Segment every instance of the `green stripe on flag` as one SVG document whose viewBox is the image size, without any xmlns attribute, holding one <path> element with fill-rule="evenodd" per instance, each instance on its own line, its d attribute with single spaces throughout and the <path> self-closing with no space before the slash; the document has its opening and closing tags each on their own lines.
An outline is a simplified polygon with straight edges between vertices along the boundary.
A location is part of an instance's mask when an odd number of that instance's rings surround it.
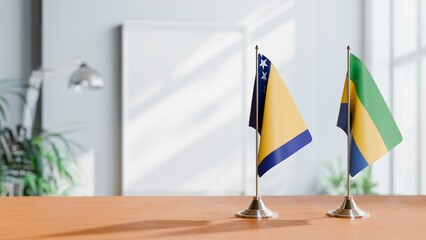
<svg viewBox="0 0 426 240">
<path fill-rule="evenodd" d="M 402 141 L 402 137 L 400 132 L 379 90 L 367 68 L 365 66 L 355 55 L 351 54 L 350 57 L 350 77 L 354 84 L 360 100 L 370 116 L 378 130 L 388 150 L 391 149 Z"/>
</svg>

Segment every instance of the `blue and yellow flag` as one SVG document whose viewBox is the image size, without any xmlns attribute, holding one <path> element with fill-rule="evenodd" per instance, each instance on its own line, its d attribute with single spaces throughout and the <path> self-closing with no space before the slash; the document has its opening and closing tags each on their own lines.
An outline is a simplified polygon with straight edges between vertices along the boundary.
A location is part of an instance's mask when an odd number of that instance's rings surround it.
<svg viewBox="0 0 426 240">
<path fill-rule="evenodd" d="M 352 135 L 350 147 L 350 175 L 354 176 L 363 169 L 379 159 L 402 141 L 402 136 L 374 80 L 365 65 L 354 55 L 350 53 L 350 101 L 351 131 Z M 347 86 L 348 76 L 346 76 L 345 86 L 343 92 L 337 126 L 347 133 L 347 119 L 348 107 Z"/>
<path fill-rule="evenodd" d="M 258 161 L 258 173 L 260 177 L 270 169 L 287 158 L 312 141 L 312 137 L 291 96 L 275 67 L 271 63 L 264 55 L 258 54 L 258 78 L 259 82 L 258 87 L 258 131 L 261 136 L 260 143 Z M 254 86 L 249 124 L 250 127 L 256 128 L 256 92 Z"/>
</svg>

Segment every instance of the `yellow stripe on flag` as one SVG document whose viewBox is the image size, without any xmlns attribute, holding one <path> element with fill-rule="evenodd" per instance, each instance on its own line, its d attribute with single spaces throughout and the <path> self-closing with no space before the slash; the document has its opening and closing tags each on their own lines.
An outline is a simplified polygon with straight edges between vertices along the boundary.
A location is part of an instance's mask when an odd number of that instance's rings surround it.
<svg viewBox="0 0 426 240">
<path fill-rule="evenodd" d="M 346 75 L 345 83 L 343 92 L 341 102 L 343 104 L 348 102 L 347 99 L 347 86 L 348 76 Z M 352 94 L 353 90 L 354 92 L 355 87 L 353 83 L 352 82 L 351 80 L 350 90 Z M 353 96 L 355 95 L 351 94 L 352 95 L 351 97 L 351 101 L 353 100 Z"/>
<path fill-rule="evenodd" d="M 353 138 L 355 142 L 366 161 L 370 164 L 377 160 L 381 157 L 388 152 L 385 144 L 377 128 L 362 103 L 358 97 L 356 90 L 352 81 L 350 81 L 351 86 L 351 108 L 352 116 L 354 116 L 352 120 L 352 132 Z"/>
<path fill-rule="evenodd" d="M 307 127 L 296 106 L 287 88 L 273 65 L 272 64 L 270 71 L 267 90 L 265 99 L 263 119 L 260 148 L 259 151 L 259 163 L 272 152 L 298 135 L 307 129 Z"/>
</svg>

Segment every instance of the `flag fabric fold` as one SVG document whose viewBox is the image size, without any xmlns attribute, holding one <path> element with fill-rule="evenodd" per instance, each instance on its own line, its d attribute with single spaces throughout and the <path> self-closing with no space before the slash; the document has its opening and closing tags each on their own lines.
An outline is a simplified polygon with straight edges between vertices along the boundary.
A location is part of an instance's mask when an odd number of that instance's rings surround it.
<svg viewBox="0 0 426 240">
<path fill-rule="evenodd" d="M 269 59 L 260 53 L 258 56 L 258 107 L 258 131 L 261 136 L 260 141 L 258 161 L 258 173 L 260 177 L 270 169 L 290 156 L 312 141 L 311 135 L 288 90 L 276 69 Z M 251 109 L 249 122 L 249 126 L 256 128 L 256 81 L 253 92 Z"/>
<path fill-rule="evenodd" d="M 402 136 L 389 109 L 380 92 L 374 80 L 365 65 L 354 55 L 350 53 L 350 103 L 351 131 L 352 135 L 350 149 L 350 175 L 354 176 L 362 170 L 383 156 L 402 141 Z M 346 76 L 346 80 L 341 102 L 337 125 L 339 127 L 347 133 L 347 115 L 348 107 L 347 88 L 348 76 Z"/>
</svg>

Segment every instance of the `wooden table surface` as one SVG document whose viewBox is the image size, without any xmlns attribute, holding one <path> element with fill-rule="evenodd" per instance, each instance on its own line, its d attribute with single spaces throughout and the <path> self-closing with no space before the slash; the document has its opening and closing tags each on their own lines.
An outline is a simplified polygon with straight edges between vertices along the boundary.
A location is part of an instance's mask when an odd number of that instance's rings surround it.
<svg viewBox="0 0 426 240">
<path fill-rule="evenodd" d="M 426 196 L 355 196 L 358 206 L 371 213 L 371 217 L 367 219 L 350 220 L 326 217 L 326 212 L 339 206 L 343 199 L 342 196 L 279 196 L 275 197 L 263 197 L 265 204 L 271 209 L 279 213 L 279 217 L 271 220 L 251 220 L 235 218 L 234 213 L 249 206 L 252 197 L 54 197 L 0 197 L 0 239 L 146 239 L 150 238 L 165 239 L 312 239 L 377 239 L 381 240 L 396 239 L 426 239 Z"/>
</svg>

